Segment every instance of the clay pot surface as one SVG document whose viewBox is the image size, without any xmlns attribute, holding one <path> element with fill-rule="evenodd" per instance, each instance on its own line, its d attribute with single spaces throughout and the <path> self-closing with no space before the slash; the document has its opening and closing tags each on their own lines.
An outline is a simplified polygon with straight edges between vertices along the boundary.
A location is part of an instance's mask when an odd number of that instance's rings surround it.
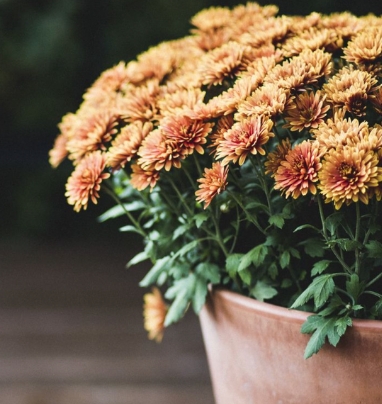
<svg viewBox="0 0 382 404">
<path fill-rule="evenodd" d="M 200 319 L 210 370 L 216 404 L 382 404 L 382 321 L 368 320 L 354 320 L 353 325 L 335 348 L 327 344 L 315 355 L 308 359 L 304 359 L 303 354 L 310 336 L 299 333 L 301 326 L 309 314 L 301 311 L 291 310 L 255 300 L 227 290 L 213 289 L 208 296 L 207 302 L 200 314 Z"/>
</svg>

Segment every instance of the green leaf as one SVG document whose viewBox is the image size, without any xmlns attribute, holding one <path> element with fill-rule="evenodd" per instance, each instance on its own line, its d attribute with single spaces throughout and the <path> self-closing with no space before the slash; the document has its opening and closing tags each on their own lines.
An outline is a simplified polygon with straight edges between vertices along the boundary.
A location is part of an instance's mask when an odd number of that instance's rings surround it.
<svg viewBox="0 0 382 404">
<path fill-rule="evenodd" d="M 331 345 L 336 346 L 339 341 L 340 337 L 336 327 L 337 317 L 328 317 L 328 318 L 317 315 L 312 315 L 307 318 L 306 322 L 302 325 L 301 332 L 305 334 L 309 333 L 313 333 L 305 349 L 304 358 L 307 359 L 318 352 L 321 348 L 325 342 L 326 337 Z"/>
<path fill-rule="evenodd" d="M 171 258 L 167 256 L 162 258 L 158 259 L 154 265 L 141 281 L 139 285 L 143 287 L 147 287 L 156 282 L 156 281 L 161 273 L 161 272 L 165 271 L 169 269 L 169 263 L 171 263 Z"/>
<path fill-rule="evenodd" d="M 117 205 L 113 207 L 98 217 L 98 221 L 101 222 L 114 218 L 119 217 L 125 214 L 125 210 L 130 212 L 135 211 L 142 209 L 143 209 L 147 206 L 141 201 L 134 201 L 134 202 L 123 204 L 123 206 L 119 205 Z"/>
<path fill-rule="evenodd" d="M 279 272 L 278 269 L 277 264 L 274 262 L 272 262 L 268 268 L 268 275 L 269 275 L 271 279 L 275 280 Z"/>
<path fill-rule="evenodd" d="M 255 247 L 243 256 L 238 269 L 240 271 L 247 268 L 252 264 L 253 264 L 257 267 L 261 265 L 263 263 L 268 251 L 268 247 L 263 244 L 260 244 Z"/>
<path fill-rule="evenodd" d="M 382 318 L 382 296 L 375 304 L 372 308 L 371 311 L 372 315 L 376 318 Z"/>
<path fill-rule="evenodd" d="M 164 326 L 166 327 L 171 324 L 177 322 L 180 318 L 184 316 L 186 310 L 189 303 L 188 294 L 186 289 L 182 290 L 180 290 L 175 299 L 170 306 L 165 319 Z"/>
<path fill-rule="evenodd" d="M 382 243 L 376 240 L 373 240 L 368 243 L 365 246 L 368 252 L 368 256 L 371 258 L 382 258 Z"/>
<path fill-rule="evenodd" d="M 352 274 L 350 278 L 346 283 L 346 290 L 353 298 L 355 302 L 358 298 L 363 289 L 362 285 L 360 283 L 359 276 L 356 274 Z"/>
<path fill-rule="evenodd" d="M 312 257 L 321 257 L 324 255 L 325 249 L 325 244 L 322 239 L 316 238 L 309 238 L 298 244 L 302 246 L 303 246 L 306 254 Z"/>
<path fill-rule="evenodd" d="M 218 265 L 208 262 L 204 262 L 206 263 L 202 263 L 198 264 L 195 270 L 196 274 L 200 276 L 203 280 L 204 279 L 206 284 L 210 282 L 213 284 L 218 284 L 220 281 L 221 275 L 220 271 L 220 267 Z"/>
<path fill-rule="evenodd" d="M 174 254 L 172 258 L 174 259 L 178 257 L 184 256 L 186 254 L 197 246 L 199 242 L 199 240 L 194 240 L 186 244 Z"/>
<path fill-rule="evenodd" d="M 236 276 L 241 261 L 244 254 L 240 254 L 236 253 L 237 254 L 232 254 L 227 257 L 226 262 L 226 269 L 230 277 L 233 278 Z"/>
<path fill-rule="evenodd" d="M 149 257 L 146 251 L 142 251 L 136 255 L 127 263 L 127 267 L 130 267 L 144 261 L 148 259 Z"/>
<path fill-rule="evenodd" d="M 195 286 L 194 292 L 192 296 L 192 301 L 193 309 L 196 314 L 198 314 L 202 308 L 204 306 L 208 290 L 208 285 L 206 281 L 204 279 L 197 277 L 196 281 Z"/>
<path fill-rule="evenodd" d="M 203 212 L 201 213 L 197 213 L 199 214 L 194 215 L 195 224 L 197 228 L 201 228 L 200 227 L 208 218 L 209 217 L 207 213 Z"/>
<path fill-rule="evenodd" d="M 119 231 L 124 232 L 134 232 L 140 234 L 142 233 L 134 226 L 130 225 L 124 225 L 126 226 L 122 226 L 119 230 Z"/>
<path fill-rule="evenodd" d="M 327 269 L 330 264 L 333 261 L 327 260 L 320 260 L 322 261 L 317 261 L 313 266 L 311 273 L 311 275 L 312 277 L 320 274 Z"/>
<path fill-rule="evenodd" d="M 360 250 L 363 246 L 361 243 L 355 240 L 350 239 L 346 238 L 339 238 L 341 239 L 331 240 L 329 244 L 329 245 L 333 245 L 335 244 L 339 245 L 340 248 L 345 251 L 355 251 L 358 247 Z"/>
<path fill-rule="evenodd" d="M 352 319 L 348 316 L 343 316 L 345 317 L 341 317 L 336 320 L 335 324 L 337 332 L 340 337 L 344 335 L 346 331 L 349 326 L 352 326 Z"/>
<path fill-rule="evenodd" d="M 270 299 L 277 295 L 277 290 L 263 281 L 258 281 L 254 287 L 250 290 L 250 294 L 260 301 L 264 301 L 266 299 Z"/>
<path fill-rule="evenodd" d="M 240 277 L 245 284 L 250 285 L 251 281 L 251 272 L 246 268 L 243 269 L 238 271 L 238 273 Z"/>
<path fill-rule="evenodd" d="M 325 223 L 326 229 L 330 232 L 331 236 L 334 236 L 336 232 L 337 229 L 343 220 L 344 215 L 340 212 L 336 212 L 326 218 Z"/>
<path fill-rule="evenodd" d="M 312 225 L 308 224 L 305 224 L 305 225 L 298 226 L 294 231 L 295 232 L 302 231 L 300 230 L 307 229 L 312 229 L 319 233 L 321 232 L 321 230 Z"/>
<path fill-rule="evenodd" d="M 289 251 L 286 250 L 285 252 L 284 250 L 279 259 L 280 267 L 284 269 L 284 268 L 288 267 L 288 266 L 290 262 L 290 255 Z"/>
<path fill-rule="evenodd" d="M 273 225 L 281 229 L 282 229 L 285 223 L 285 222 L 284 218 L 282 214 L 276 214 L 271 216 L 270 216 L 268 221 L 270 225 Z"/>
<path fill-rule="evenodd" d="M 183 224 L 174 230 L 172 239 L 173 241 L 175 240 L 185 233 L 190 229 L 190 225 L 187 223 L 185 224 Z"/>
<path fill-rule="evenodd" d="M 330 296 L 334 291 L 335 285 L 331 274 L 327 275 L 322 275 L 314 279 L 312 283 L 308 286 L 296 300 L 292 305 L 291 308 L 295 308 L 299 307 L 303 305 L 312 298 L 314 299 L 314 303 L 316 308 L 320 307 L 327 302 Z"/>
</svg>

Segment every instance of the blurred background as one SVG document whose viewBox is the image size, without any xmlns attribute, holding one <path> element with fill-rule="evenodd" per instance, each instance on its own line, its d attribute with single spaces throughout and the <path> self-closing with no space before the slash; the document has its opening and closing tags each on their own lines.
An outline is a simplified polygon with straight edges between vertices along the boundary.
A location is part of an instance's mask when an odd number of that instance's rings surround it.
<svg viewBox="0 0 382 404">
<path fill-rule="evenodd" d="M 58 132 L 57 126 L 63 115 L 78 108 L 83 93 L 102 72 L 122 60 L 129 61 L 152 45 L 186 35 L 190 30 L 189 20 L 197 11 L 212 6 L 232 6 L 242 3 L 238 1 L 210 0 L 113 0 L 105 1 L 83 0 L 0 0 L 0 309 L 0 402 L 6 404 L 93 403 L 213 403 L 200 332 L 194 315 L 188 316 L 183 323 L 170 329 L 161 346 L 147 341 L 141 320 L 141 303 L 142 293 L 137 284 L 146 269 L 124 270 L 125 264 L 133 255 L 137 247 L 128 236 L 119 234 L 115 223 L 97 224 L 96 217 L 108 208 L 110 202 L 104 197 L 99 204 L 78 215 L 65 203 L 64 186 L 71 168 L 64 164 L 54 171 L 48 165 L 48 153 Z M 277 4 L 281 14 L 308 14 L 313 11 L 321 12 L 350 11 L 358 15 L 382 12 L 381 1 L 350 2 L 346 0 L 280 0 L 275 2 L 259 1 L 260 5 Z"/>
</svg>

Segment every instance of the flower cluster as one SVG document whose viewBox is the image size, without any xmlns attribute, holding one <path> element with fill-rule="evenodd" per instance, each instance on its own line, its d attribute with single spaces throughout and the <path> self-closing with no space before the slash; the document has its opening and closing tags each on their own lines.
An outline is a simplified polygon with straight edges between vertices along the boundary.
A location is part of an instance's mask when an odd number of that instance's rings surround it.
<svg viewBox="0 0 382 404">
<path fill-rule="evenodd" d="M 138 232 L 144 238 L 145 248 L 131 263 L 149 259 L 153 266 L 140 284 L 145 287 L 155 284 L 167 289 L 164 295 L 169 304 L 163 302 L 158 289 L 146 301 L 146 325 L 152 338 L 161 339 L 163 327 L 178 320 L 191 304 L 196 312 L 204 305 L 208 284 L 220 284 L 257 299 L 317 312 L 309 332 L 321 333 L 320 342 L 330 335 L 342 336 L 353 317 L 378 318 L 382 316 L 382 231 L 380 226 L 382 183 L 382 19 L 372 15 L 357 17 L 347 12 L 328 15 L 313 13 L 307 16 L 277 16 L 277 7 L 249 3 L 233 8 L 213 7 L 200 12 L 191 19 L 193 27 L 189 36 L 157 45 L 128 63 L 122 62 L 102 73 L 84 94 L 82 103 L 76 112 L 65 115 L 59 125 L 60 133 L 50 153 L 50 163 L 55 168 L 67 157 L 75 168 L 66 185 L 67 202 L 77 211 L 87 208 L 89 201 L 96 203 L 102 189 L 114 197 L 119 204 L 100 219 L 125 215 L 129 221 L 121 230 Z M 312 343 L 307 347 L 307 357 L 317 352 L 321 345 Z M 331 327 L 320 327 L 329 318 Z"/>
</svg>

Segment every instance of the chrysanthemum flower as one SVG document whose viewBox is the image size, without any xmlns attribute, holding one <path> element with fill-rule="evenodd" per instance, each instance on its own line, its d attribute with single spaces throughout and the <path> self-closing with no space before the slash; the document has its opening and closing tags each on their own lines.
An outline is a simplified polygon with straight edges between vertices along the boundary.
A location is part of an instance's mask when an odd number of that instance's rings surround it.
<svg viewBox="0 0 382 404">
<path fill-rule="evenodd" d="M 184 155 L 192 154 L 194 150 L 200 154 L 204 153 L 203 145 L 207 142 L 206 138 L 212 129 L 212 124 L 197 120 L 193 120 L 185 115 L 172 115 L 162 119 L 159 126 L 167 140 L 174 142 Z"/>
<path fill-rule="evenodd" d="M 315 183 L 318 181 L 318 173 L 321 167 L 318 142 L 305 141 L 296 146 L 287 153 L 284 160 L 281 163 L 274 176 L 275 182 L 274 188 L 280 190 L 287 198 L 291 196 L 295 199 L 308 193 L 316 194 L 317 190 Z"/>
<path fill-rule="evenodd" d="M 319 174 L 319 188 L 327 203 L 333 202 L 336 209 L 340 209 L 344 203 L 348 205 L 352 202 L 356 202 L 360 201 L 366 204 L 369 202 L 369 192 L 370 188 L 377 187 L 382 178 L 382 168 L 378 167 L 379 160 L 377 154 L 371 151 L 360 150 L 356 147 L 347 146 L 339 149 L 332 149 L 326 154 L 322 163 L 322 169 Z"/>
<path fill-rule="evenodd" d="M 271 175 L 271 177 L 274 177 L 280 165 L 281 161 L 285 160 L 286 156 L 291 149 L 291 144 L 289 138 L 286 138 L 279 143 L 274 151 L 269 153 L 267 156 L 267 160 L 264 164 L 266 169 L 264 173 Z"/>
<path fill-rule="evenodd" d="M 368 99 L 374 90 L 377 82 L 376 78 L 371 74 L 365 71 L 358 70 L 347 67 L 344 67 L 323 86 L 323 90 L 327 95 L 327 100 L 336 107 L 345 107 L 346 110 L 357 116 L 364 116 L 366 113 L 366 107 Z"/>
<path fill-rule="evenodd" d="M 197 197 L 196 200 L 200 202 L 204 202 L 204 209 L 206 209 L 216 195 L 221 193 L 227 187 L 228 166 L 224 166 L 219 162 L 213 163 L 213 164 L 211 169 L 207 168 L 204 171 L 204 178 L 196 180 L 200 183 L 199 188 L 195 193 Z"/>
<path fill-rule="evenodd" d="M 181 167 L 181 160 L 185 158 L 186 154 L 176 142 L 168 140 L 163 132 L 159 129 L 155 129 L 149 133 L 143 141 L 138 153 L 139 158 L 138 161 L 138 165 L 144 170 L 154 170 L 159 171 L 164 168 L 168 172 L 172 167 L 179 168 Z"/>
<path fill-rule="evenodd" d="M 217 148 L 216 158 L 219 159 L 223 158 L 222 164 L 225 165 L 231 161 L 240 165 L 244 163 L 248 155 L 265 154 L 263 147 L 274 134 L 271 131 L 274 123 L 268 117 L 260 116 L 255 116 L 242 121 L 235 123 L 224 135 Z"/>
<path fill-rule="evenodd" d="M 364 65 L 368 66 L 373 65 L 382 61 L 382 28 L 379 26 L 371 26 L 373 27 L 368 27 L 361 31 L 349 42 L 347 47 L 344 50 L 344 57 L 348 62 L 352 62 L 360 65 Z"/>
<path fill-rule="evenodd" d="M 132 171 L 130 183 L 133 187 L 139 191 L 141 191 L 150 186 L 150 192 L 154 188 L 158 181 L 161 173 L 153 168 L 143 169 L 137 164 L 132 164 L 131 167 Z"/>
<path fill-rule="evenodd" d="M 327 16 L 322 15 L 319 25 L 321 27 L 331 29 L 336 31 L 339 37 L 344 38 L 342 39 L 347 40 L 352 37 L 362 29 L 364 28 L 365 24 L 364 20 L 348 12 L 343 12 L 339 13 L 333 13 Z"/>
<path fill-rule="evenodd" d="M 49 152 L 49 162 L 52 167 L 55 168 L 67 157 L 68 153 L 68 152 L 66 148 L 67 139 L 66 135 L 61 133 L 56 138 L 53 147 Z"/>
<path fill-rule="evenodd" d="M 190 88 L 186 89 L 178 89 L 173 92 L 168 92 L 164 94 L 160 99 L 159 97 L 157 104 L 159 109 L 162 116 L 185 113 L 190 110 L 192 110 L 196 105 L 204 103 L 202 102 L 206 93 L 199 88 Z"/>
<path fill-rule="evenodd" d="M 233 116 L 231 113 L 230 115 L 226 115 L 221 117 L 217 122 L 217 123 L 214 128 L 213 132 L 210 136 L 210 138 L 211 144 L 209 145 L 210 153 L 211 154 L 216 154 L 216 149 L 219 144 L 224 138 L 224 134 L 234 125 L 234 121 Z"/>
<path fill-rule="evenodd" d="M 219 48 L 217 48 L 209 52 L 200 60 L 200 64 L 198 68 L 198 72 L 201 78 L 202 84 L 209 86 L 221 84 L 226 79 L 232 79 L 245 69 L 251 60 L 250 56 L 251 54 L 251 48 L 248 46 L 242 45 L 236 42 L 229 42 L 224 44 Z"/>
<path fill-rule="evenodd" d="M 324 105 L 326 95 L 322 96 L 320 90 L 315 93 L 311 92 L 303 92 L 295 98 L 292 101 L 286 108 L 285 118 L 288 123 L 284 126 L 291 129 L 291 131 L 301 131 L 305 129 L 317 128 L 320 123 L 322 123 L 325 116 L 330 107 L 329 105 Z"/>
<path fill-rule="evenodd" d="M 142 123 L 141 121 L 136 121 L 122 128 L 120 132 L 112 142 L 111 146 L 107 152 L 107 165 L 113 169 L 123 168 L 127 162 L 131 161 L 132 158 L 135 157 L 143 140 L 153 128 L 153 125 L 149 122 Z"/>
<path fill-rule="evenodd" d="M 90 109 L 78 114 L 78 119 L 69 138 L 68 138 L 66 147 L 69 153 L 69 157 L 76 164 L 88 153 L 98 150 L 106 150 L 108 144 L 117 132 L 116 126 L 118 125 L 118 116 L 112 111 L 100 111 Z"/>
<path fill-rule="evenodd" d="M 275 84 L 266 83 L 265 85 L 257 89 L 247 98 L 238 105 L 238 112 L 235 116 L 235 119 L 242 119 L 254 115 L 267 115 L 272 118 L 275 117 L 283 112 L 289 96 L 289 91 Z"/>
<path fill-rule="evenodd" d="M 144 294 L 144 305 L 143 309 L 144 323 L 144 327 L 148 334 L 148 338 L 157 342 L 161 342 L 163 338 L 164 328 L 164 323 L 168 308 L 162 297 L 161 293 L 157 287 L 153 287 L 151 293 Z"/>
<path fill-rule="evenodd" d="M 78 212 L 82 209 L 86 210 L 90 199 L 95 205 L 99 196 L 99 189 L 100 191 L 102 181 L 110 176 L 110 174 L 104 172 L 106 164 L 106 155 L 100 151 L 95 151 L 85 156 L 76 167 L 71 176 L 70 176 L 66 185 L 66 191 L 65 195 L 70 205 L 74 205 L 74 210 Z"/>
</svg>

